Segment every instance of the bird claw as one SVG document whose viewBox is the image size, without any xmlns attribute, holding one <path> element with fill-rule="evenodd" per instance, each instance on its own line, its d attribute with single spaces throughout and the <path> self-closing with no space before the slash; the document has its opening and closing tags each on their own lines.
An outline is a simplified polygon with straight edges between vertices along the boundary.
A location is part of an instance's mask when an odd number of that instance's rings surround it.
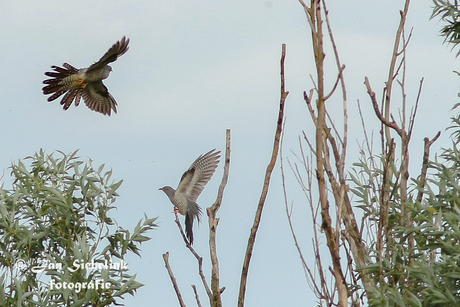
<svg viewBox="0 0 460 307">
<path fill-rule="evenodd" d="M 86 88 L 87 84 L 88 83 L 85 83 L 83 79 L 80 79 L 77 81 L 79 85 L 83 88 Z"/>
</svg>

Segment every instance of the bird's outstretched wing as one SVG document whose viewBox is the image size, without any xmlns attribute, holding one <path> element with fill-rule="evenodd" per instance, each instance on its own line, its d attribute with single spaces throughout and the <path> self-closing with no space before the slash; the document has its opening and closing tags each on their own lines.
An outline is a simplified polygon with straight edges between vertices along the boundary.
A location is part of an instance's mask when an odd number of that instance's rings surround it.
<svg viewBox="0 0 460 307">
<path fill-rule="evenodd" d="M 129 40 L 124 36 L 121 40 L 116 43 L 102 56 L 100 60 L 93 64 L 88 68 L 88 73 L 97 70 L 102 69 L 107 65 L 112 62 L 116 61 L 118 57 L 122 55 L 128 51 L 129 47 L 128 48 Z"/>
<path fill-rule="evenodd" d="M 195 202 L 207 183 L 208 183 L 216 169 L 218 165 L 220 156 L 220 151 L 215 152 L 215 148 L 207 153 L 198 157 L 192 164 L 188 170 L 183 174 L 178 187 L 177 192 L 186 194 L 189 201 Z"/>
<path fill-rule="evenodd" d="M 82 91 L 82 95 L 85 103 L 91 110 L 99 112 L 105 115 L 110 115 L 112 109 L 115 113 L 117 112 L 116 107 L 117 103 L 113 97 L 108 91 L 105 85 L 100 80 L 95 82 L 89 82 L 86 87 Z"/>
<path fill-rule="evenodd" d="M 82 96 L 85 102 L 90 109 L 110 116 L 112 110 L 116 113 L 116 102 L 102 82 L 102 78 L 107 78 L 111 68 L 106 65 L 114 61 L 128 50 L 129 39 L 124 37 L 112 46 L 99 61 L 95 63 L 86 69 L 78 69 L 64 62 L 63 67 L 56 66 L 52 66 L 52 71 L 44 74 L 52 78 L 42 82 L 47 85 L 43 89 L 44 95 L 51 94 L 47 101 L 52 101 L 65 94 L 60 103 L 63 105 L 64 110 L 67 110 L 74 100 L 77 107 Z"/>
</svg>

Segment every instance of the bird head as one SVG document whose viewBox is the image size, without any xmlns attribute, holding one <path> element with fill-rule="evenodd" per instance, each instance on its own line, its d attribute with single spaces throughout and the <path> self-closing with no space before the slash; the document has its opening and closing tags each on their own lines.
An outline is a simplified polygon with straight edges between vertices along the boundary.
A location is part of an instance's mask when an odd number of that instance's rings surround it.
<svg viewBox="0 0 460 307">
<path fill-rule="evenodd" d="M 104 69 L 102 73 L 101 78 L 104 79 L 108 78 L 109 75 L 112 70 L 112 67 L 108 65 L 104 68 Z"/>
<path fill-rule="evenodd" d="M 169 186 L 165 186 L 159 189 L 160 190 L 161 190 L 172 200 L 174 196 L 175 190 Z"/>
</svg>

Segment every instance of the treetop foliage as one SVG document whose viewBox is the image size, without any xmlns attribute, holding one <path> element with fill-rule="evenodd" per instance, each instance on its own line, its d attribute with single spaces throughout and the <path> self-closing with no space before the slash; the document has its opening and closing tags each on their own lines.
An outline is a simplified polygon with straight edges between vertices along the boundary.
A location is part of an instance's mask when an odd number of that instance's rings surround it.
<svg viewBox="0 0 460 307">
<path fill-rule="evenodd" d="M 77 151 L 70 154 L 61 153 L 47 155 L 41 150 L 34 155 L 19 161 L 11 166 L 13 181 L 11 190 L 0 188 L 0 270 L 2 274 L 0 281 L 0 306 L 106 306 L 113 303 L 117 305 L 117 299 L 128 293 L 133 294 L 142 284 L 129 274 L 124 259 L 128 251 L 140 255 L 139 244 L 150 239 L 144 233 L 157 227 L 155 223 L 156 218 L 150 219 L 145 216 L 131 232 L 117 225 L 116 221 L 109 216 L 109 212 L 117 207 L 113 204 L 118 196 L 117 190 L 123 181 L 112 181 L 112 170 L 104 171 L 104 165 L 95 168 L 91 160 L 86 162 L 77 157 Z M 89 263 L 90 267 L 82 265 Z"/>
</svg>

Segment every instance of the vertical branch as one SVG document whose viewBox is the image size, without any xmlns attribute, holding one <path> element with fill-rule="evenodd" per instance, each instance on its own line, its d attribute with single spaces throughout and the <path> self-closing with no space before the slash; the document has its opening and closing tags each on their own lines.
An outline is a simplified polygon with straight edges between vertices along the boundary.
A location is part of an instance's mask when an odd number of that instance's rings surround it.
<svg viewBox="0 0 460 307">
<path fill-rule="evenodd" d="M 340 179 L 341 185 L 345 185 L 345 177 L 344 173 L 347 147 L 348 141 L 348 118 L 347 95 L 345 83 L 343 74 L 344 66 L 342 66 L 339 56 L 338 51 L 332 31 L 328 15 L 329 13 L 327 9 L 325 0 L 322 0 L 323 5 L 325 12 L 325 19 L 330 39 L 332 45 L 338 71 L 339 71 L 339 77 L 342 90 L 343 110 L 344 123 L 343 126 L 343 138 L 341 155 L 338 168 L 338 172 Z"/>
<path fill-rule="evenodd" d="M 424 152 L 423 157 L 422 168 L 420 177 L 419 182 L 417 186 L 418 190 L 417 198 L 416 199 L 418 203 L 422 203 L 423 193 L 423 192 L 424 187 L 425 189 L 427 172 L 429 164 L 429 154 L 431 145 L 438 139 L 441 133 L 439 130 L 438 132 L 432 140 L 430 140 L 426 137 L 424 140 Z"/>
<path fill-rule="evenodd" d="M 396 76 L 395 74 L 396 64 L 397 60 L 400 55 L 399 51 L 400 43 L 409 7 L 410 0 L 406 0 L 405 5 L 403 11 L 400 11 L 401 16 L 399 25 L 397 30 L 390 66 L 388 77 L 386 84 L 385 96 L 384 111 L 384 117 L 388 120 L 390 117 L 390 109 L 391 103 L 392 85 L 394 80 Z M 391 139 L 391 135 L 390 130 L 387 125 L 385 128 L 385 134 L 388 145 Z"/>
<path fill-rule="evenodd" d="M 226 135 L 226 148 L 224 172 L 221 184 L 220 184 L 216 200 L 212 206 L 207 209 L 210 232 L 209 244 L 210 248 L 210 253 L 212 265 L 211 288 L 210 290 L 203 271 L 203 259 L 194 249 L 187 239 L 179 220 L 177 212 L 175 214 L 175 221 L 186 246 L 198 261 L 198 272 L 209 299 L 212 307 L 222 307 L 221 294 L 224 290 L 219 288 L 219 265 L 216 246 L 216 230 L 219 220 L 216 215 L 222 203 L 223 195 L 228 179 L 230 158 L 230 130 L 227 128 Z M 173 282 L 173 284 L 182 307 L 185 306 L 178 291 L 178 287 L 170 269 L 168 261 L 169 257 L 169 253 L 163 254 L 163 256 L 169 273 Z M 196 291 L 196 287 L 192 285 L 195 292 L 197 303 L 200 305 L 199 299 Z"/>
<path fill-rule="evenodd" d="M 207 208 L 207 212 L 209 224 L 209 231 L 210 235 L 209 240 L 210 254 L 212 266 L 211 285 L 212 296 L 211 303 L 212 307 L 222 307 L 221 294 L 221 290 L 219 284 L 219 263 L 217 255 L 216 240 L 216 232 L 218 224 L 220 219 L 215 217 L 217 213 L 220 208 L 222 202 L 224 190 L 226 186 L 228 179 L 230 159 L 230 131 L 228 128 L 226 131 L 226 146 L 225 161 L 224 172 L 221 184 L 220 184 L 216 201 L 211 207 Z"/>
<path fill-rule="evenodd" d="M 384 109 L 383 114 L 385 120 L 389 121 L 391 117 L 391 102 L 392 86 L 397 74 L 396 65 L 398 58 L 402 55 L 399 51 L 400 46 L 410 2 L 410 0 L 406 0 L 403 11 L 400 11 L 400 22 L 397 31 L 390 64 L 388 78 L 384 92 L 385 92 L 384 103 L 381 107 Z M 391 135 L 390 126 L 384 124 L 384 133 L 386 144 L 382 144 L 382 148 L 384 148 L 384 154 L 389 155 L 386 160 L 389 162 L 384 164 L 384 182 L 382 183 L 381 194 L 381 203 L 385 208 L 389 207 L 391 199 L 391 181 L 394 174 L 392 166 L 395 160 L 395 143 Z M 408 158 L 408 152 L 406 151 L 409 141 L 406 137 L 406 133 L 404 129 L 400 129 L 400 135 L 402 143 L 401 165 L 404 169 L 409 162 L 405 159 Z M 405 217 L 405 207 L 401 206 L 401 217 Z M 407 175 L 403 168 L 400 173 L 403 177 Z M 380 216 L 380 220 L 387 220 L 387 216 Z M 387 232 L 385 223 L 382 228 L 383 232 Z M 383 212 L 387 212 L 386 208 Z M 404 189 L 400 189 L 401 192 Z"/>
<path fill-rule="evenodd" d="M 338 205 L 336 227 L 336 237 L 339 241 L 340 223 L 344 222 L 346 238 L 355 262 L 358 267 L 363 267 L 367 264 L 364 256 L 365 252 L 365 248 L 362 240 L 361 233 L 358 228 L 356 220 L 351 203 L 348 197 L 348 187 L 345 174 L 345 164 L 347 151 L 348 137 L 348 114 L 347 95 L 343 71 L 345 67 L 341 62 L 329 19 L 329 13 L 326 6 L 326 1 L 322 0 L 322 4 L 324 8 L 324 14 L 330 40 L 335 59 L 342 91 L 343 111 L 343 138 L 341 151 L 340 153 L 335 141 L 326 127 L 325 131 L 331 147 L 333 149 L 338 177 L 338 181 L 335 177 L 329 176 L 329 180 L 333 188 L 334 196 Z M 371 287 L 364 270 L 362 281 L 365 289 L 370 292 Z M 347 257 L 349 253 L 347 249 Z"/>
<path fill-rule="evenodd" d="M 285 91 L 284 63 L 286 52 L 286 45 L 282 44 L 282 53 L 280 62 L 281 70 L 280 74 L 281 76 L 281 94 L 279 111 L 273 149 L 272 156 L 266 171 L 265 176 L 264 183 L 260 199 L 258 205 L 252 228 L 251 229 L 242 269 L 238 301 L 238 307 L 243 307 L 244 303 L 246 287 L 250 261 L 255 242 L 255 240 L 267 194 L 270 182 L 271 175 L 277 159 L 284 114 L 284 109 L 285 101 L 289 93 Z"/>
<path fill-rule="evenodd" d="M 328 190 L 325 177 L 326 175 L 325 165 L 327 168 L 329 156 L 329 149 L 326 143 L 327 135 L 326 114 L 324 88 L 324 62 L 323 41 L 322 24 L 323 22 L 321 14 L 320 0 L 311 0 L 311 6 L 309 7 L 301 0 L 299 0 L 303 6 L 310 24 L 317 75 L 317 92 L 318 96 L 316 105 L 318 113 L 316 123 L 316 163 L 317 169 L 316 173 L 319 191 L 319 200 L 321 209 L 322 223 L 322 228 L 326 234 L 327 242 L 333 265 L 333 272 L 335 279 L 336 286 L 339 296 L 339 306 L 347 306 L 348 292 L 347 285 L 341 268 L 340 257 L 339 244 L 337 236 L 333 228 L 329 209 Z M 337 204 L 341 204 L 340 200 Z"/>
<path fill-rule="evenodd" d="M 402 147 L 401 145 L 401 162 L 399 174 L 401 184 L 400 187 L 401 203 L 404 204 L 408 201 L 408 196 L 407 189 L 408 191 L 409 169 L 409 145 L 411 136 L 408 132 L 406 128 L 407 115 L 406 114 L 407 102 L 405 89 L 406 69 L 406 41 L 404 31 L 404 27 L 401 35 L 403 40 L 402 51 L 400 54 L 402 55 L 401 63 L 402 69 L 402 81 L 398 81 L 401 87 L 402 95 L 402 108 L 401 129 L 402 133 L 401 138 Z M 407 211 L 405 216 L 406 226 L 412 225 L 411 219 L 410 211 Z M 411 118 L 409 124 L 413 121 Z M 402 225 L 405 223 L 401 223 Z"/>
<path fill-rule="evenodd" d="M 316 173 L 323 177 L 318 183 L 323 191 L 323 199 L 320 203 L 327 220 L 330 221 L 329 208 L 327 197 L 328 193 L 325 181 L 325 175 L 329 179 L 336 206 L 336 229 L 334 230 L 331 222 L 330 227 L 335 235 L 334 242 L 330 242 L 330 252 L 335 254 L 336 264 L 334 274 L 340 280 L 338 286 L 342 302 L 346 301 L 345 281 L 341 272 L 340 265 L 339 248 L 340 236 L 344 234 L 354 258 L 358 267 L 363 267 L 367 264 L 365 248 L 348 194 L 348 187 L 345 172 L 345 164 L 348 139 L 348 112 L 346 88 L 343 73 L 345 66 L 341 63 L 330 24 L 325 0 L 312 2 L 311 7 L 307 6 L 303 0 L 299 0 L 305 11 L 311 28 L 313 45 L 318 76 L 318 80 L 314 82 L 318 95 L 317 105 L 318 115 L 316 115 L 311 103 L 312 90 L 309 97 L 304 92 L 304 97 L 316 128 L 318 147 L 311 150 L 317 156 L 317 164 L 321 164 Z M 323 64 L 324 60 L 322 34 L 322 22 L 320 11 L 320 1 L 324 9 L 324 17 L 332 47 L 338 72 L 337 81 L 329 94 L 324 95 L 324 80 Z M 329 115 L 325 107 L 326 100 L 330 98 L 336 88 L 340 81 L 342 92 L 343 120 L 343 133 L 341 136 L 331 119 L 332 130 L 328 126 L 324 118 Z M 366 274 L 364 272 L 362 281 L 365 289 L 371 288 Z M 334 170 L 330 161 L 331 156 L 335 160 Z M 342 222 L 346 230 L 341 232 Z M 336 135 L 331 134 L 333 130 Z M 321 122 L 321 127 L 317 124 Z"/>
</svg>

